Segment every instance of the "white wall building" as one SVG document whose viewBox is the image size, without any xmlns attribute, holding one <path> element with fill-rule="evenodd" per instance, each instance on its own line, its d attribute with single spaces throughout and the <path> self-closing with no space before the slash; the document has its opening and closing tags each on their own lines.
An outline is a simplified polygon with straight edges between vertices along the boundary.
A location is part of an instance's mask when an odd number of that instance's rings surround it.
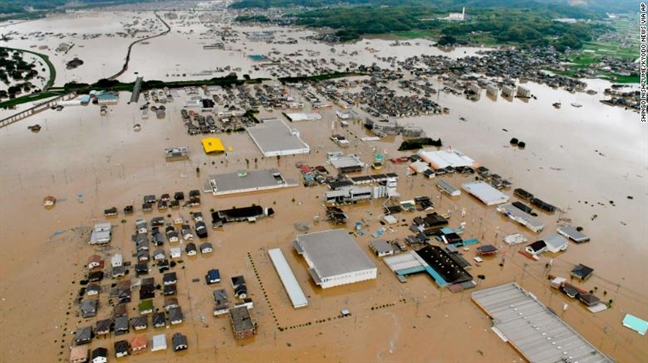
<svg viewBox="0 0 648 363">
<path fill-rule="evenodd" d="M 298 253 L 304 257 L 309 267 L 309 273 L 316 284 L 323 288 L 328 288 L 377 278 L 377 268 L 346 230 L 340 229 L 319 232 L 297 236 L 294 245 Z"/>
</svg>

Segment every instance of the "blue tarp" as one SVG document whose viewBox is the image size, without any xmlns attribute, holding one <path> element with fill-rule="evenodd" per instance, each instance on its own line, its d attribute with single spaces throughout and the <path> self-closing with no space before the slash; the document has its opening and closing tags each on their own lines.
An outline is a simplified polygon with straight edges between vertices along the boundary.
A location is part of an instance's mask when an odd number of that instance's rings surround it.
<svg viewBox="0 0 648 363">
<path fill-rule="evenodd" d="M 396 274 L 402 276 L 417 273 L 424 271 L 425 271 L 425 268 L 422 266 L 416 266 L 418 267 L 414 267 L 398 270 L 397 269 Z"/>
<path fill-rule="evenodd" d="M 473 239 L 465 240 L 463 241 L 463 245 L 468 245 L 477 244 L 479 242 L 478 239 L 474 238 Z"/>
<path fill-rule="evenodd" d="M 437 284 L 441 287 L 445 287 L 449 284 L 431 267 L 426 265 L 425 269 L 433 278 Z"/>
</svg>

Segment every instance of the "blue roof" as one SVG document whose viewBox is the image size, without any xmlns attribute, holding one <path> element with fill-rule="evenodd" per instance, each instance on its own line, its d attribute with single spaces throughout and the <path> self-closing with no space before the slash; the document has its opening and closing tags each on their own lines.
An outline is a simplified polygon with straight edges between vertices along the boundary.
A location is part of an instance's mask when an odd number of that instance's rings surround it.
<svg viewBox="0 0 648 363">
<path fill-rule="evenodd" d="M 631 314 L 627 314 L 623 320 L 623 325 L 633 330 L 637 331 L 640 335 L 645 335 L 648 330 L 648 322 L 632 315 Z"/>
</svg>

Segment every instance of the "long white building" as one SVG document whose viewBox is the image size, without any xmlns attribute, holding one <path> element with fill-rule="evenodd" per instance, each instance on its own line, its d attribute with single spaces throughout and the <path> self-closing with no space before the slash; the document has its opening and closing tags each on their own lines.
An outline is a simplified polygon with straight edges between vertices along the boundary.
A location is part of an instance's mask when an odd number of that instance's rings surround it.
<svg viewBox="0 0 648 363">
<path fill-rule="evenodd" d="M 294 245 L 298 253 L 303 256 L 308 265 L 310 274 L 316 284 L 323 288 L 328 288 L 377 278 L 377 268 L 346 230 L 340 229 L 318 232 L 297 236 Z"/>
</svg>

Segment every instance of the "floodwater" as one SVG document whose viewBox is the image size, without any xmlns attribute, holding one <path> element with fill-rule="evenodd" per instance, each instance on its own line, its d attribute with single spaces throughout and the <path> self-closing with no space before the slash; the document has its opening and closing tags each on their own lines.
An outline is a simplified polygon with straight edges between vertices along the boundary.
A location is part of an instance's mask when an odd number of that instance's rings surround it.
<svg viewBox="0 0 648 363">
<path fill-rule="evenodd" d="M 129 240 L 136 219 L 179 214 L 188 219 L 190 210 L 144 213 L 139 208 L 143 195 L 202 189 L 208 174 L 245 170 L 245 159 L 260 159 L 249 168 L 278 167 L 287 178 L 299 178 L 294 163 L 325 164 L 325 152 L 339 149 L 329 139 L 335 109 L 322 110 L 323 120 L 290 124 L 314 150 L 308 155 L 263 159 L 247 134 L 218 135 L 232 151 L 226 156 L 205 156 L 200 145 L 201 136 L 188 136 L 180 119 L 181 98 L 167 105 L 167 118 L 141 120 L 138 105 L 127 105 L 130 94 L 122 93 L 118 105 L 110 106 L 108 115 L 101 117 L 97 106 L 67 107 L 61 112 L 46 111 L 0 130 L 0 249 L 4 257 L 0 269 L 0 361 L 40 361 L 67 360 L 75 328 L 94 324 L 98 319 L 80 319 L 75 302 L 87 257 L 96 252 L 108 257 L 119 251 L 128 259 L 134 248 Z M 161 352 L 140 354 L 137 361 L 288 361 L 517 361 L 524 360 L 490 330 L 490 320 L 470 300 L 470 291 L 454 294 L 436 287 L 428 276 L 412 276 L 405 285 L 398 282 L 382 261 L 372 256 L 379 273 L 377 280 L 325 290 L 314 287 L 302 258 L 296 255 L 290 245 L 297 232 L 294 223 L 307 223 L 312 231 L 336 228 L 325 222 L 314 223 L 314 216 L 325 214 L 321 200 L 325 187 L 300 188 L 216 198 L 204 193 L 201 210 L 207 217 L 211 208 L 220 209 L 256 204 L 276 209 L 276 216 L 253 223 L 230 224 L 218 231 L 209 230 L 209 240 L 215 246 L 213 255 L 187 258 L 175 268 L 179 278 L 179 299 L 187 320 L 181 326 L 157 331 L 151 327 L 143 332 L 148 335 L 179 332 L 188 335 L 190 348 L 186 353 Z M 536 263 L 516 253 L 524 246 L 501 246 L 508 253 L 503 267 L 499 267 L 500 257 L 486 258 L 482 266 L 471 268 L 472 276 L 484 275 L 477 289 L 515 281 L 531 291 L 595 346 L 619 361 L 647 361 L 648 351 L 644 338 L 620 324 L 626 312 L 648 319 L 648 288 L 645 283 L 648 233 L 648 136 L 636 113 L 600 104 L 604 82 L 592 81 L 589 88 L 599 91 L 599 95 L 573 94 L 530 83 L 526 84 L 538 100 L 492 100 L 483 95 L 477 103 L 441 92 L 437 102 L 451 109 L 451 114 L 400 120 L 424 127 L 427 135 L 463 152 L 488 168 L 565 211 L 554 215 L 540 214 L 547 227 L 540 237 L 554 232 L 559 218 L 568 218 L 593 240 L 589 243 L 571 246 L 559 255 L 546 254 Z M 420 195 L 434 196 L 439 212 L 452 212 L 451 228 L 466 222 L 465 237 L 500 246 L 503 235 L 522 232 L 531 241 L 538 237 L 466 195 L 453 199 L 440 195 L 432 180 L 406 176 L 406 166 L 387 163 L 383 171 L 400 174 L 398 190 L 404 200 Z M 211 317 L 211 288 L 223 287 L 231 294 L 228 277 L 244 274 L 255 305 L 252 314 L 259 324 L 257 337 L 239 343 L 233 340 L 228 317 Z M 595 315 L 548 287 L 544 265 L 553 258 L 552 274 L 567 277 L 574 264 L 582 263 L 595 268 L 595 276 L 577 286 L 596 292 L 603 301 L 613 299 L 613 308 Z M 277 247 L 282 249 L 311 305 L 294 311 L 265 251 Z M 112 218 L 114 240 L 109 247 L 95 249 L 87 244 L 89 227 L 104 220 L 103 209 L 134 204 L 137 210 L 134 216 Z M 370 163 L 374 149 L 387 152 L 385 159 L 406 153 L 396 151 L 400 140 L 363 143 L 354 137 L 365 135 L 360 124 L 352 123 L 348 129 L 336 128 L 353 142 L 348 149 Z M 357 242 L 369 254 L 370 234 L 380 228 L 381 200 L 346 208 L 351 224 L 366 216 L 371 222 Z M 165 162 L 163 148 L 187 145 L 192 153 L 190 161 Z M 384 233 L 387 239 L 408 236 L 407 226 L 416 213 L 398 215 L 402 222 Z M 110 315 L 108 292 L 112 279 L 103 280 L 98 318 Z M 209 268 L 219 268 L 223 277 L 222 286 L 204 286 L 203 277 Z M 387 42 L 370 40 L 382 52 L 406 53 L 403 48 L 385 46 Z M 51 211 L 42 208 L 42 197 L 53 194 L 59 201 Z M 109 347 L 122 336 L 93 341 L 89 348 Z M 153 75 L 167 72 L 167 66 L 157 65 L 153 56 L 147 64 Z M 527 143 L 522 151 L 509 145 L 512 136 Z M 456 176 L 442 177 L 457 186 L 470 178 Z M 29 132 L 26 126 L 37 122 L 44 128 L 38 133 Z M 352 317 L 337 318 L 343 308 L 351 309 Z M 147 53 L 135 53 L 134 63 L 147 58 Z M 475 253 L 473 248 L 462 252 L 469 261 Z M 129 310 L 139 302 L 136 289 Z M 155 307 L 162 307 L 163 297 L 154 298 Z M 282 117 L 277 111 L 259 117 Z M 152 41 L 141 50 L 159 47 Z M 135 123 L 143 125 L 140 132 L 132 130 Z M 177 59 L 200 58 L 184 54 Z M 550 104 L 561 101 L 558 111 Z M 158 283 L 162 275 L 153 272 Z"/>
</svg>

